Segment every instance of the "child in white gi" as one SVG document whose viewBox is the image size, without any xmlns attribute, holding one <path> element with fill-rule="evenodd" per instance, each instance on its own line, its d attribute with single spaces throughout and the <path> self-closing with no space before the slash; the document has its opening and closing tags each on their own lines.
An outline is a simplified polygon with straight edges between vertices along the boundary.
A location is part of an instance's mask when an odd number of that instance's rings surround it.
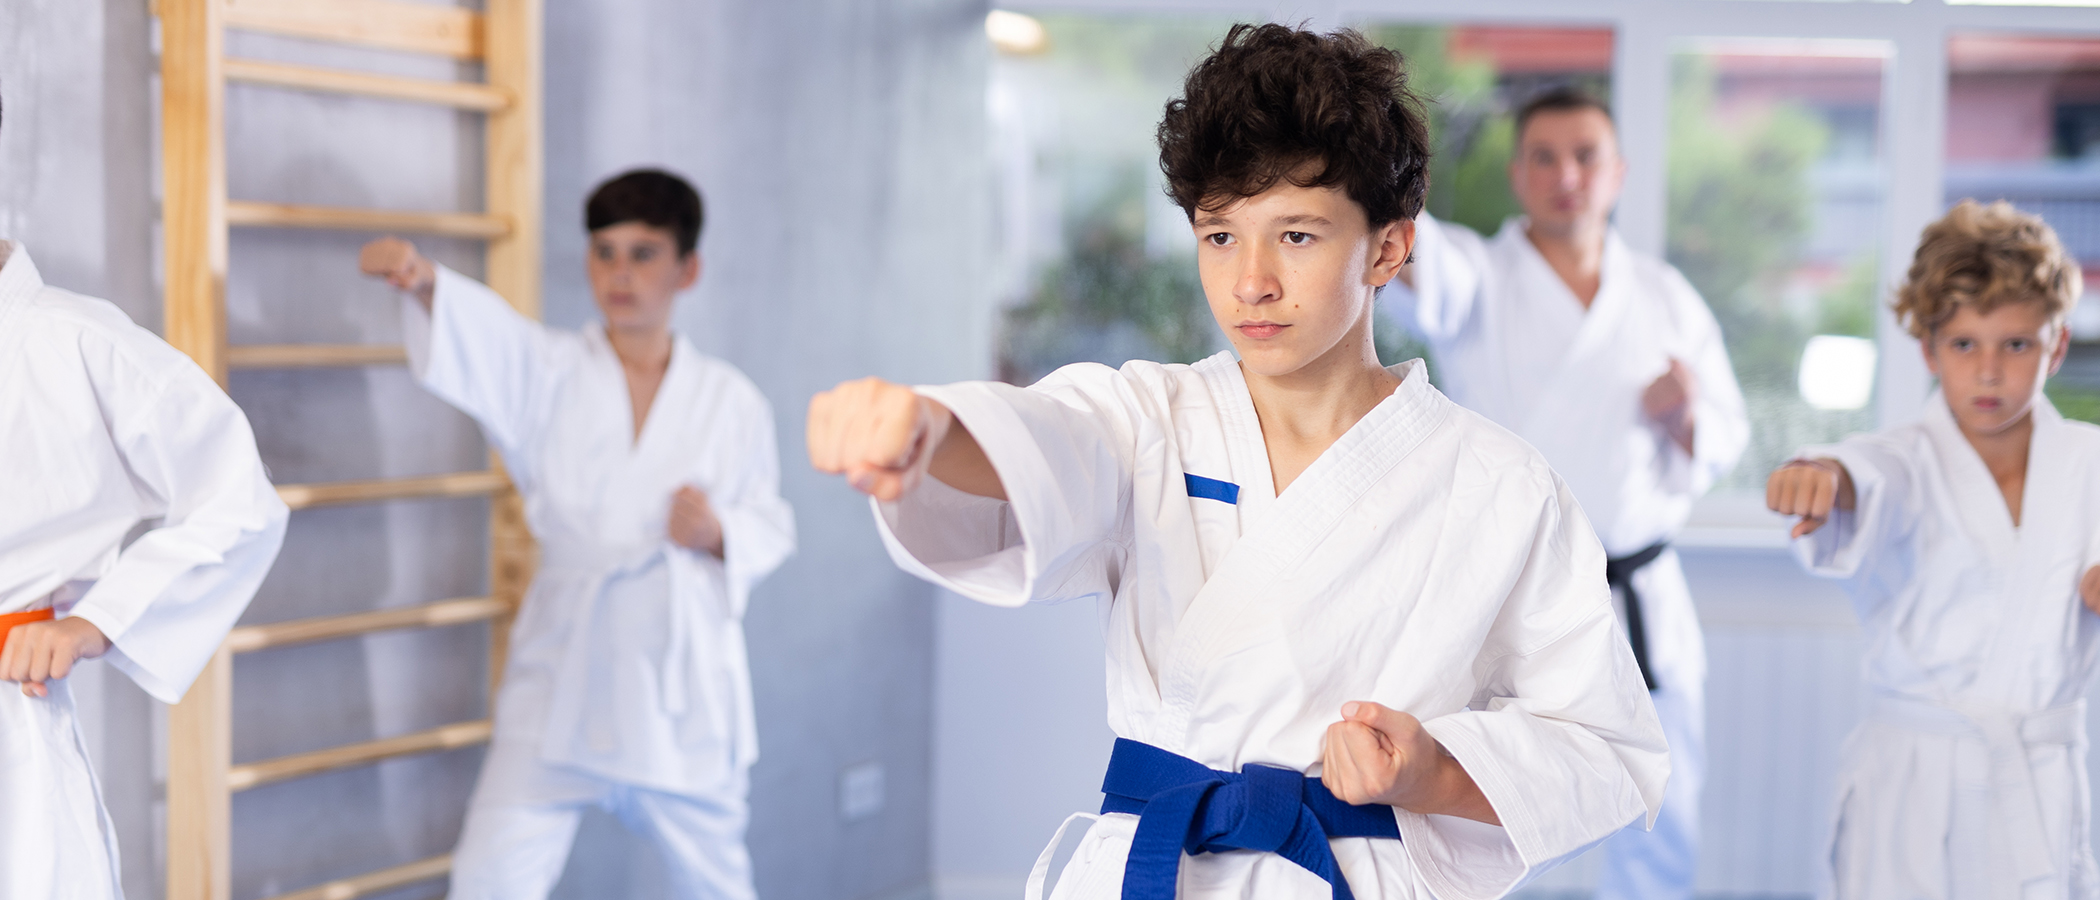
<svg viewBox="0 0 2100 900">
<path fill-rule="evenodd" d="M 1054 888 L 1058 898 L 1494 898 L 1659 808 L 1669 761 L 1652 705 L 1611 609 L 1602 549 L 1567 488 L 1530 446 L 1435 391 L 1421 361 L 1381 368 L 1370 336 L 1374 296 L 1407 259 L 1426 185 L 1427 135 L 1396 55 L 1355 35 L 1240 25 L 1191 74 L 1159 130 L 1170 193 L 1191 217 L 1204 295 L 1234 349 L 1193 365 L 1067 366 L 1030 388 L 978 382 L 914 389 L 873 379 L 844 384 L 812 401 L 808 436 L 813 463 L 873 496 L 880 530 L 901 567 L 969 597 L 997 605 L 1088 599 L 1100 604 L 1107 648 L 1109 722 L 1119 736 L 1104 785 L 1105 803 Z M 1046 849 L 1029 889 L 1037 897 L 1051 861 Z"/>
<path fill-rule="evenodd" d="M 1794 529 L 1796 554 L 1813 573 L 1843 580 L 1869 639 L 1865 675 L 1873 694 L 1866 720 L 1847 741 L 1841 765 L 1827 894 L 1846 900 L 1918 898 L 2089 898 L 2100 896 L 2100 877 L 2091 852 L 2084 701 L 2100 645 L 2100 427 L 2064 420 L 2042 393 L 2067 351 L 2066 319 L 2080 292 L 2080 271 L 2047 225 L 2006 205 L 1965 202 L 1926 230 L 1895 308 L 1941 383 L 1919 422 L 1804 450 L 1767 481 L 1770 508 L 1803 518 Z"/>
<path fill-rule="evenodd" d="M 116 837 L 102 805 L 65 679 L 81 659 L 103 656 L 164 704 L 178 702 L 251 600 L 281 546 L 289 512 L 268 481 L 244 413 L 193 361 L 130 321 L 115 305 L 45 285 L 24 244 L 0 240 L 0 681 L 20 683 L 20 690 L 0 690 L 0 900 L 106 900 L 121 897 Z M 160 520 L 127 546 L 123 540 L 142 520 Z"/>
<path fill-rule="evenodd" d="M 678 896 L 738 900 L 755 896 L 745 844 L 749 768 L 758 753 L 741 621 L 750 590 L 793 551 L 792 512 L 778 494 L 778 463 L 769 404 L 730 364 L 702 354 L 669 327 L 673 301 L 700 276 L 701 197 L 684 179 L 645 169 L 607 181 L 587 201 L 588 271 L 603 322 L 576 333 L 551 329 L 516 313 L 487 287 L 427 261 L 405 242 L 385 238 L 366 246 L 361 267 L 412 295 L 404 307 L 412 366 L 427 388 L 478 420 L 522 494 L 542 561 L 517 619 L 494 719 L 495 731 L 455 854 L 450 896 L 456 900 L 517 900 L 547 896 L 561 874 L 583 810 L 602 805 L 663 850 Z"/>
</svg>

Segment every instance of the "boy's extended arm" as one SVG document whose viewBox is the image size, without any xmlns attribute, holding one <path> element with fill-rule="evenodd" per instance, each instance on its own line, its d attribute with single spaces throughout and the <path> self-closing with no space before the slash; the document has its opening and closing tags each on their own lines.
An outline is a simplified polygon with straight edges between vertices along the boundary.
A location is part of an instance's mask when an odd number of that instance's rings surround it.
<svg viewBox="0 0 2100 900">
<path fill-rule="evenodd" d="M 367 243 L 359 257 L 362 272 L 383 279 L 416 303 L 402 303 L 404 341 L 411 373 L 429 391 L 476 420 L 505 457 L 514 477 L 529 477 L 531 446 L 543 431 L 552 402 L 556 342 L 541 322 L 518 313 L 507 301 L 485 285 L 430 261 L 407 242 L 390 236 Z"/>
<path fill-rule="evenodd" d="M 841 384 L 812 398 L 806 436 L 811 462 L 821 472 L 845 475 L 853 487 L 882 501 L 895 501 L 917 486 L 928 473 L 944 483 L 973 495 L 1007 500 L 1006 488 L 982 448 L 948 408 L 903 386 L 872 377 Z"/>
</svg>

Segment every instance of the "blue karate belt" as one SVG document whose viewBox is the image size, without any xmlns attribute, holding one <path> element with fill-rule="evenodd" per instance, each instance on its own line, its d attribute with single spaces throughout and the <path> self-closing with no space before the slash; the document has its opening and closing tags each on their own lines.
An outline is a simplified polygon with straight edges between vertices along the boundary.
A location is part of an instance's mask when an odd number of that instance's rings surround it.
<svg viewBox="0 0 2100 900">
<path fill-rule="evenodd" d="M 1355 837 L 1401 839 L 1393 808 L 1383 805 L 1352 806 L 1335 797 L 1319 780 L 1287 768 L 1250 763 L 1239 773 L 1215 770 L 1181 756 L 1135 740 L 1117 739 L 1102 787 L 1106 795 L 1100 812 L 1133 814 L 1140 817 L 1127 858 L 1121 893 L 1122 900 L 1175 900 L 1181 855 L 1241 849 L 1275 853 L 1316 874 L 1332 886 L 1334 900 L 1354 900 L 1328 842 L 1330 838 Z"/>
</svg>

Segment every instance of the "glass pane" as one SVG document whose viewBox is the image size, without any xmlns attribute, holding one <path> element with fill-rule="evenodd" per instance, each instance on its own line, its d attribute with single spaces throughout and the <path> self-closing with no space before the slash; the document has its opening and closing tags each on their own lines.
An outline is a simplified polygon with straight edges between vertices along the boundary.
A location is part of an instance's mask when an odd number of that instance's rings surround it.
<svg viewBox="0 0 2100 900">
<path fill-rule="evenodd" d="M 1203 299 L 1195 267 L 1195 242 L 1186 218 L 1163 194 L 1154 135 L 1166 102 L 1178 93 L 1187 70 L 1223 37 L 1233 20 L 1098 15 L 1019 16 L 1004 12 L 991 24 L 1025 39 L 1029 31 L 1019 19 L 1032 19 L 1041 32 L 1035 41 L 996 39 L 989 100 L 1009 266 L 1000 279 L 1005 302 L 998 352 L 1001 379 L 1026 385 L 1067 362 L 1093 361 L 1116 365 L 1135 357 L 1189 363 L 1224 347 Z"/>
<path fill-rule="evenodd" d="M 2066 415 L 2100 422 L 2100 301 L 2093 297 L 2100 264 L 2100 39 L 1971 34 L 1950 38 L 1945 198 L 1948 206 L 1962 199 L 2005 200 L 2048 221 L 2074 256 L 2083 262 L 2087 293 L 2073 313 L 2071 358 L 2048 386 L 2052 399 Z"/>
<path fill-rule="evenodd" d="M 1761 492 L 1765 476 L 1805 444 L 1829 441 L 1875 424 L 1871 407 L 1884 181 L 1879 131 L 1880 96 L 1888 49 L 1881 41 L 1699 41 L 1687 43 L 1673 54 L 1666 256 L 1702 294 L 1720 322 L 1754 429 L 1746 454 L 1720 491 Z"/>
</svg>

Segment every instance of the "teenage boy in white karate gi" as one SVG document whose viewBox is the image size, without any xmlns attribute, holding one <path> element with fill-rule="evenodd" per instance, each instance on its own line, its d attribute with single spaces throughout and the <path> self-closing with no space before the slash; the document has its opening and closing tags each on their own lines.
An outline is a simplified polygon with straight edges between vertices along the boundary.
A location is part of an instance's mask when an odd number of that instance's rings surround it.
<svg viewBox="0 0 2100 900">
<path fill-rule="evenodd" d="M 587 204 L 588 274 L 603 321 L 574 332 L 551 329 L 520 315 L 484 285 L 431 263 L 398 238 L 367 245 L 361 266 L 410 294 L 403 306 L 413 369 L 428 389 L 478 420 L 522 494 L 542 561 L 515 624 L 494 718 L 494 734 L 456 852 L 450 894 L 453 900 L 517 900 L 547 896 L 560 876 L 584 809 L 603 806 L 662 849 L 678 896 L 741 900 L 755 896 L 745 838 L 749 769 L 758 752 L 741 619 L 752 587 L 782 563 L 795 547 L 792 512 L 778 494 L 778 462 L 770 406 L 754 385 L 728 363 L 702 354 L 670 328 L 673 303 L 699 277 L 703 208 L 697 191 L 674 174 L 640 169 L 597 187 Z"/>
<path fill-rule="evenodd" d="M 1607 107 L 1577 90 L 1562 88 L 1543 93 L 1520 108 L 1509 178 L 1525 215 L 1508 220 L 1492 239 L 1422 214 L 1414 263 L 1384 295 L 1395 315 L 1431 345 L 1452 399 L 1513 431 L 1540 450 L 1577 496 L 1609 555 L 1607 578 L 1620 593 L 1626 629 L 1669 741 L 1672 774 L 1661 813 L 1650 831 L 1630 830 L 1609 843 L 1598 895 L 1609 900 L 1683 900 L 1692 896 L 1699 839 L 1699 801 L 1705 773 L 1704 640 L 1683 572 L 1669 541 L 1684 524 L 1693 503 L 1736 464 L 1750 436 L 1745 409 L 1717 323 L 1697 293 L 1672 266 L 1629 249 L 1609 223 L 1626 172 Z"/>
<path fill-rule="evenodd" d="M 2002 202 L 1983 207 L 1967 200 L 1926 230 L 1895 307 L 1940 383 L 1918 422 L 1803 451 L 1767 481 L 1771 509 L 1804 518 L 1794 529 L 1796 554 L 1813 573 L 1841 580 L 1868 637 L 1864 676 L 1872 693 L 1866 718 L 1844 745 L 1824 895 L 1850 900 L 2100 897 L 2100 871 L 2092 854 L 2085 703 L 2100 645 L 2100 427 L 2064 419 L 2043 394 L 2044 383 L 2066 359 L 2068 314 L 2081 292 L 2081 273 L 2048 226 Z"/>
<path fill-rule="evenodd" d="M 244 413 L 193 361 L 132 322 L 115 305 L 46 285 L 22 242 L 0 241 L 0 680 L 20 685 L 0 692 L 0 900 L 111 900 L 122 896 L 115 833 L 102 805 L 66 679 L 80 660 L 104 656 L 160 702 L 177 703 L 254 596 L 282 542 L 289 512 L 269 482 Z M 123 539 L 146 520 L 158 520 L 127 546 Z"/>
<path fill-rule="evenodd" d="M 1107 649 L 1109 723 L 1118 735 L 1101 809 L 1058 881 L 1054 898 L 1497 898 L 1657 808 L 1669 765 L 1660 727 L 1610 606 L 1602 550 L 1571 495 L 1536 450 L 1434 390 L 1421 361 L 1381 368 L 1370 335 L 1375 295 L 1407 258 L 1426 185 L 1427 134 L 1397 56 L 1348 31 L 1320 35 L 1277 25 L 1239 25 L 1192 72 L 1159 129 L 1163 167 L 1172 195 L 1191 218 L 1204 294 L 1234 349 L 1193 365 L 1067 366 L 1030 388 L 978 382 L 915 389 L 871 379 L 846 384 L 813 400 L 808 434 L 813 462 L 873 496 L 877 522 L 899 566 L 954 591 L 997 606 L 1085 599 L 1100 603 Z M 1038 897 L 1051 860 L 1047 848 L 1029 888 Z"/>
</svg>

